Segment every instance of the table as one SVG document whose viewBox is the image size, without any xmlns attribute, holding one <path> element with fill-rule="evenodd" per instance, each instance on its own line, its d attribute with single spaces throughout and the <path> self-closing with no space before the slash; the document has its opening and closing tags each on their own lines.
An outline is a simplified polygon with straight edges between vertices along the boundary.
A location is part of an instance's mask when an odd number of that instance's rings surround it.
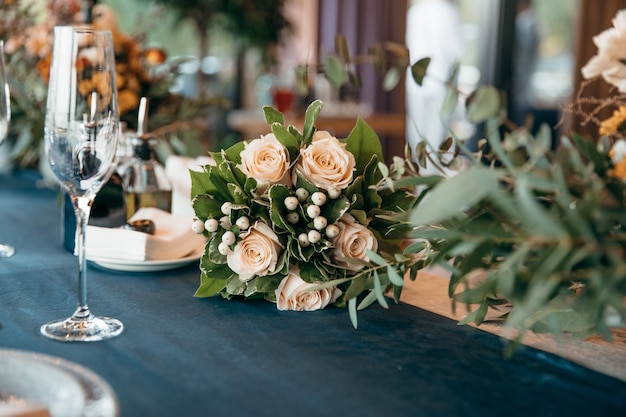
<svg viewBox="0 0 626 417">
<path fill-rule="evenodd" d="M 58 356 L 91 368 L 109 382 L 118 395 L 121 417 L 150 416 L 358 416 L 589 416 L 626 416 L 626 383 L 540 350 L 524 346 L 510 359 L 503 359 L 503 343 L 500 337 L 404 303 L 391 305 L 389 310 L 374 306 L 359 313 L 359 329 L 352 328 L 346 311 L 337 307 L 310 313 L 280 312 L 271 303 L 192 298 L 199 281 L 197 265 L 155 273 L 120 273 L 89 266 L 89 305 L 94 313 L 110 315 L 124 321 L 126 331 L 119 337 L 105 342 L 69 344 L 44 339 L 38 332 L 43 322 L 69 315 L 76 306 L 76 259 L 62 248 L 58 191 L 37 188 L 34 176 L 24 172 L 10 177 L 0 177 L 0 240 L 14 244 L 17 253 L 11 258 L 0 260 L 0 347 L 34 351 Z"/>
</svg>

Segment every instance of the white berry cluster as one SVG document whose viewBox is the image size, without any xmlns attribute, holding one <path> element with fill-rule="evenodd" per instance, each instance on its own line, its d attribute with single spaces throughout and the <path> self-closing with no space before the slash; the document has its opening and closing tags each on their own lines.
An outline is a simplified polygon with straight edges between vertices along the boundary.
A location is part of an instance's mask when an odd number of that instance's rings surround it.
<svg viewBox="0 0 626 417">
<path fill-rule="evenodd" d="M 196 218 L 192 224 L 192 230 L 198 234 L 202 234 L 205 230 L 210 233 L 216 233 L 221 227 L 224 231 L 221 238 L 221 241 L 218 246 L 218 251 L 223 255 L 228 255 L 231 251 L 231 247 L 237 242 L 237 236 L 233 230 L 233 226 L 230 219 L 232 208 L 232 203 L 226 201 L 221 207 L 222 217 L 218 219 L 212 218 L 208 218 L 205 222 Z M 237 226 L 238 231 L 246 231 L 250 226 L 250 219 L 246 216 L 241 216 L 237 218 L 235 225 Z"/>
<path fill-rule="evenodd" d="M 335 238 L 339 233 L 339 228 L 333 224 L 328 224 L 327 218 L 321 215 L 321 207 L 326 203 L 328 196 L 332 199 L 339 197 L 341 191 L 330 191 L 327 196 L 324 192 L 318 191 L 310 195 L 308 190 L 299 187 L 295 192 L 296 196 L 290 196 L 285 198 L 284 203 L 285 207 L 288 211 L 286 218 L 289 223 L 296 225 L 300 220 L 300 215 L 297 211 L 301 204 L 307 217 L 313 221 L 313 228 L 298 235 L 298 240 L 301 246 L 305 247 L 318 242 L 322 239 L 322 232 L 330 239 Z"/>
</svg>

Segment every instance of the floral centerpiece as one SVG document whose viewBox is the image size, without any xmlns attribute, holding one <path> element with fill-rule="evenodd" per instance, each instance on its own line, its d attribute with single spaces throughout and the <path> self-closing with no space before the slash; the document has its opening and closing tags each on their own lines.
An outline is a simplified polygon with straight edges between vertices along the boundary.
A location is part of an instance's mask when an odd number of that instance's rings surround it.
<svg viewBox="0 0 626 417">
<path fill-rule="evenodd" d="M 53 28 L 58 25 L 84 25 L 85 18 L 81 0 L 53 0 L 45 3 L 45 8 L 41 10 L 35 4 L 16 1 L 5 1 L 0 4 L 0 37 L 6 40 L 7 63 L 12 103 L 12 121 L 10 126 L 11 160 L 21 167 L 36 167 L 42 160 L 42 141 L 47 83 L 51 61 Z M 159 49 L 143 47 L 143 35 L 130 36 L 119 29 L 116 13 L 105 4 L 97 4 L 92 7 L 89 25 L 97 29 L 110 30 L 113 36 L 116 62 L 116 78 L 118 90 L 120 117 L 131 130 L 136 128 L 139 99 L 144 96 L 150 98 L 150 130 L 160 130 L 161 136 L 171 133 L 196 137 L 207 134 L 204 125 L 195 120 L 207 105 L 216 105 L 220 100 L 207 98 L 189 99 L 170 93 L 169 88 L 175 76 L 176 66 L 167 62 L 165 53 Z M 177 139 L 191 147 L 190 140 Z"/>
<path fill-rule="evenodd" d="M 266 120 L 271 127 L 271 133 L 211 154 L 216 164 L 205 166 L 203 172 L 191 171 L 193 203 L 195 214 L 194 230 L 207 236 L 208 242 L 200 263 L 201 283 L 195 296 L 204 297 L 220 294 L 224 297 L 263 298 L 273 302 L 282 310 L 316 310 L 332 304 L 349 306 L 352 320 L 356 327 L 356 309 L 377 301 L 386 307 L 385 292 L 394 287 L 399 298 L 405 271 L 411 271 L 414 279 L 420 264 L 419 257 L 402 255 L 403 244 L 408 230 L 406 222 L 394 220 L 394 216 L 409 213 L 417 200 L 412 188 L 400 187 L 392 179 L 401 179 L 405 161 L 398 161 L 390 168 L 385 165 L 378 137 L 364 121 L 358 120 L 350 135 L 343 141 L 324 131 L 317 131 L 314 124 L 323 103 L 317 101 L 308 106 L 302 133 L 294 126 L 285 126 L 283 115 L 269 106 L 264 108 Z M 369 293 L 357 307 L 357 296 L 364 292 Z"/>
<path fill-rule="evenodd" d="M 527 330 L 584 336 L 599 333 L 611 339 L 611 328 L 626 324 L 626 142 L 624 138 L 626 122 L 625 97 L 621 92 L 626 91 L 626 54 L 623 47 L 626 36 L 626 11 L 620 11 L 614 21 L 614 27 L 594 38 L 599 52 L 583 69 L 583 75 L 589 79 L 601 77 L 619 89 L 618 94 L 604 98 L 579 96 L 566 110 L 585 116 L 584 122 L 595 122 L 598 126 L 598 137 L 588 138 L 572 133 L 553 146 L 549 127 L 545 126 L 533 136 L 525 129 L 512 126 L 498 106 L 485 113 L 485 138 L 480 141 L 478 152 L 465 154 L 472 160 L 467 169 L 430 187 L 411 213 L 410 222 L 415 228 L 411 236 L 426 241 L 427 265 L 438 264 L 450 270 L 449 294 L 453 301 L 474 305 L 471 312 L 461 322 L 482 324 L 490 311 L 490 319 L 500 320 L 510 329 L 516 329 L 510 348 L 514 348 Z M 615 111 L 608 119 L 598 118 L 599 110 L 613 107 Z"/>
</svg>

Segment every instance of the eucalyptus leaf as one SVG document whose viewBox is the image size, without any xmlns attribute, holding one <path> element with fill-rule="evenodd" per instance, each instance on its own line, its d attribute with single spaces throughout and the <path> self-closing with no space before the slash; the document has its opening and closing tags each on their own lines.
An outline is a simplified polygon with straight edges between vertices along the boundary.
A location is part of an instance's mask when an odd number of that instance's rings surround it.
<svg viewBox="0 0 626 417">
<path fill-rule="evenodd" d="M 327 77 L 331 84 L 337 88 L 341 87 L 346 81 L 347 77 L 344 67 L 343 62 L 337 57 L 333 55 L 325 55 L 325 72 Z"/>
<path fill-rule="evenodd" d="M 403 69 L 395 66 L 388 69 L 383 79 L 382 86 L 384 91 L 391 91 L 397 86 L 401 79 L 403 73 Z"/>
<path fill-rule="evenodd" d="M 366 249 L 366 253 L 372 262 L 378 265 L 382 266 L 386 266 L 388 263 L 385 259 L 378 254 L 369 249 Z"/>
<path fill-rule="evenodd" d="M 487 303 L 481 303 L 478 308 L 474 310 L 458 323 L 460 325 L 464 325 L 473 322 L 480 325 L 483 321 L 485 316 L 488 309 Z"/>
<path fill-rule="evenodd" d="M 377 271 L 374 271 L 373 278 L 374 276 L 374 284 L 375 284 L 373 292 L 375 293 L 376 298 L 381 306 L 386 309 L 389 307 L 384 295 L 383 290 L 383 288 L 381 284 L 379 275 L 378 275 Z"/>
<path fill-rule="evenodd" d="M 468 169 L 438 184 L 416 207 L 411 214 L 410 219 L 411 223 L 416 226 L 421 225 L 435 224 L 448 219 L 458 217 L 466 209 L 481 201 L 499 188 L 498 182 L 499 176 L 496 172 L 476 166 Z"/>
<path fill-rule="evenodd" d="M 345 36 L 341 34 L 337 34 L 334 39 L 334 44 L 335 50 L 344 62 L 350 62 L 350 54 L 347 40 Z"/>
<path fill-rule="evenodd" d="M 348 300 L 348 306 L 349 316 L 352 324 L 355 329 L 359 328 L 358 327 L 357 309 L 356 298 L 352 298 Z"/>
<path fill-rule="evenodd" d="M 358 305 L 357 308 L 358 311 L 362 310 L 369 307 L 370 306 L 377 300 L 377 295 L 375 290 L 370 290 L 368 294 L 364 297 Z"/>
<path fill-rule="evenodd" d="M 495 116 L 499 110 L 500 106 L 500 95 L 498 91 L 494 86 L 485 85 L 477 88 L 470 96 L 467 101 L 467 116 L 470 121 L 477 124 L 483 122 L 489 118 Z"/>
<path fill-rule="evenodd" d="M 388 277 L 392 284 L 396 286 L 403 286 L 404 283 L 403 278 L 392 265 L 388 265 L 387 270 Z"/>
<path fill-rule="evenodd" d="M 411 65 L 411 75 L 414 81 L 420 86 L 422 86 L 424 78 L 427 72 L 428 67 L 431 61 L 431 57 L 422 58 Z"/>
<path fill-rule="evenodd" d="M 459 94 L 457 89 L 453 87 L 447 87 L 445 93 L 443 104 L 440 110 L 440 117 L 444 120 L 448 118 L 453 114 L 457 107 L 459 100 Z"/>
</svg>

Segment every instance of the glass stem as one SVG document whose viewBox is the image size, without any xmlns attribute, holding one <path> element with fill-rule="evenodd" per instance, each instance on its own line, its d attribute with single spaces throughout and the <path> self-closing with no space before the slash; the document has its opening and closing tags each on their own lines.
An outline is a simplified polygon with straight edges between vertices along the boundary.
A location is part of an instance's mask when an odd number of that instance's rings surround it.
<svg viewBox="0 0 626 417">
<path fill-rule="evenodd" d="M 85 247 L 85 242 L 86 230 L 93 200 L 85 196 L 73 197 L 72 201 L 74 208 L 76 220 L 76 231 L 77 235 L 76 244 L 78 259 L 78 308 L 73 316 L 76 318 L 87 318 L 91 315 L 87 303 L 87 263 Z"/>
</svg>

